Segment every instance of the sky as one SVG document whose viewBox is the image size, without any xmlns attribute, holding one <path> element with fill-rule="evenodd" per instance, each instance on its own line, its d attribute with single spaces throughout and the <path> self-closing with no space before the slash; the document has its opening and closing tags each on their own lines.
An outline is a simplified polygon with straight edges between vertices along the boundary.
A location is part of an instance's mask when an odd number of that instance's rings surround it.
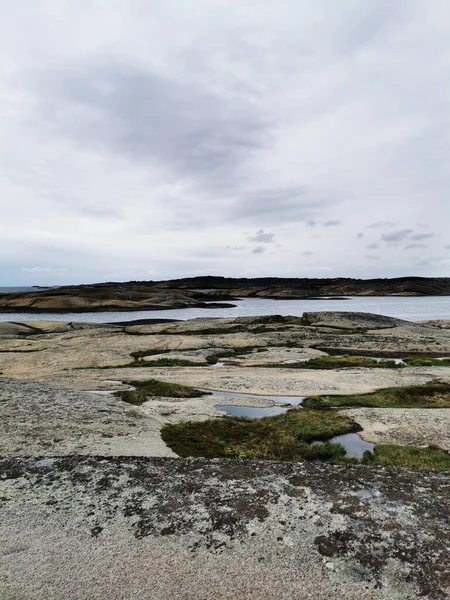
<svg viewBox="0 0 450 600">
<path fill-rule="evenodd" d="M 450 276 L 450 5 L 448 0 L 169 0 L 0 0 L 0 285 L 48 285 L 105 281 L 155 280 L 198 275 L 308 277 Z"/>
</svg>

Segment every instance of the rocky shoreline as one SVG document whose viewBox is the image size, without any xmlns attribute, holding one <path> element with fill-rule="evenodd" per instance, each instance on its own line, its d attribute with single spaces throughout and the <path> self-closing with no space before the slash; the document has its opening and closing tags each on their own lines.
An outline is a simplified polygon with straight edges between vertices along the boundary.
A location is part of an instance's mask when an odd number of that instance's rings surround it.
<svg viewBox="0 0 450 600">
<path fill-rule="evenodd" d="M 334 279 L 300 279 L 278 278 L 239 279 L 216 277 L 198 277 L 179 280 L 97 284 L 59 287 L 28 292 L 0 294 L 0 312 L 22 312 L 45 313 L 162 310 L 193 307 L 198 308 L 222 308 L 235 306 L 227 302 L 237 298 L 296 299 L 326 299 L 331 301 L 351 296 L 435 296 L 450 295 L 450 278 L 427 278 L 413 277 L 405 278 L 364 280 L 340 278 Z"/>
<path fill-rule="evenodd" d="M 437 365 L 394 368 L 293 369 L 291 364 L 327 356 L 323 348 L 332 348 L 339 354 L 450 356 L 450 330 L 440 322 L 427 325 L 365 313 L 305 313 L 302 318 L 273 316 L 100 324 L 52 321 L 0 322 L 0 540 L 0 597 L 6 600 L 121 599 L 137 600 L 150 594 L 153 600 L 236 598 L 248 599 L 335 598 L 378 600 L 446 599 L 450 593 L 447 499 L 450 485 L 449 472 L 303 462 L 299 463 L 241 460 L 181 459 L 164 443 L 160 433 L 164 426 L 224 418 L 217 403 L 261 407 L 277 406 L 276 397 L 362 394 L 380 389 L 450 381 L 450 367 Z M 369 442 L 450 448 L 450 408 L 350 408 L 343 411 L 362 427 L 361 436 Z M 223 396 L 174 397 L 148 396 L 141 406 L 131 406 L 109 392 L 126 389 L 122 382 L 151 380 L 224 391 Z"/>
</svg>

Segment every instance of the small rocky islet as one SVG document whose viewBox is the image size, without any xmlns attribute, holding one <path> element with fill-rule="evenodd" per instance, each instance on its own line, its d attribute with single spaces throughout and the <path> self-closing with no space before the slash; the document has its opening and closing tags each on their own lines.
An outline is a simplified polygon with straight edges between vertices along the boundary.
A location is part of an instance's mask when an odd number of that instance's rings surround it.
<svg viewBox="0 0 450 600">
<path fill-rule="evenodd" d="M 329 313 L 306 313 L 301 317 L 256 317 L 201 319 L 180 322 L 107 324 L 40 321 L 0 322 L 0 459 L 2 570 L 0 597 L 12 599 L 24 588 L 30 598 L 89 597 L 76 595 L 89 583 L 90 597 L 137 598 L 141 590 L 156 589 L 155 597 L 195 597 L 180 591 L 187 580 L 199 598 L 227 597 L 262 598 L 269 587 L 273 598 L 297 598 L 299 588 L 310 598 L 445 599 L 450 589 L 448 498 L 450 479 L 445 469 L 378 466 L 392 463 L 340 464 L 318 455 L 303 462 L 252 460 L 247 440 L 228 458 L 179 458 L 163 441 L 165 429 L 210 423 L 228 423 L 215 397 L 194 390 L 221 390 L 220 405 L 275 406 L 266 396 L 319 398 L 329 403 L 335 398 L 362 398 L 361 403 L 315 410 L 321 423 L 336 413 L 340 422 L 358 423 L 361 437 L 383 448 L 418 448 L 445 455 L 450 449 L 450 392 L 450 368 L 442 358 L 450 357 L 450 333 L 445 323 L 423 324 L 363 313 Z M 142 390 L 139 403 L 126 402 L 127 381 Z M 121 564 L 121 582 L 104 577 L 113 564 Z M 412 358 L 427 358 L 431 363 L 407 363 Z M 403 404 L 405 396 L 419 398 L 415 404 Z M 392 362 L 376 368 L 372 359 Z M 301 368 L 308 361 L 316 361 L 316 368 Z M 277 435 L 269 421 L 267 432 Z M 248 394 L 239 399 L 232 392 Z"/>
</svg>

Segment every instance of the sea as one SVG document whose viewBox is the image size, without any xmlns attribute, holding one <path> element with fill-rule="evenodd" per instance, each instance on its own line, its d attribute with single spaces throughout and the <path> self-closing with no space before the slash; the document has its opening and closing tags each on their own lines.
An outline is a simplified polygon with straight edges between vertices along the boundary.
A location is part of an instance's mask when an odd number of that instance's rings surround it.
<svg viewBox="0 0 450 600">
<path fill-rule="evenodd" d="M 273 300 L 257 298 L 244 298 L 231 302 L 237 307 L 216 309 L 200 308 L 192 308 L 146 311 L 63 313 L 0 313 L 0 321 L 13 321 L 48 320 L 110 323 L 146 319 L 172 319 L 183 320 L 201 317 L 233 317 L 275 315 L 292 316 L 300 316 L 305 312 L 330 311 L 362 312 L 379 314 L 414 321 L 441 319 L 450 319 L 450 296 L 403 297 L 385 296 L 378 297 L 352 296 L 345 299 L 291 300 Z M 0 292 L 36 291 L 36 288 L 0 287 Z"/>
</svg>

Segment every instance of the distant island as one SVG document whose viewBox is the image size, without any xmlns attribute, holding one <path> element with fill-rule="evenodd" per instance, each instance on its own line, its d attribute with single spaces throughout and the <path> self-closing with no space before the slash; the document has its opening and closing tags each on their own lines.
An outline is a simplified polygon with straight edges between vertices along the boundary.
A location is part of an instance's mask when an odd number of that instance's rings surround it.
<svg viewBox="0 0 450 600">
<path fill-rule="evenodd" d="M 235 306 L 229 302 L 241 298 L 294 299 L 332 299 L 354 296 L 441 296 L 450 295 L 450 278 L 437 278 L 407 277 L 387 279 L 316 278 L 230 278 L 211 276 L 196 277 L 163 281 L 149 281 L 113 282 L 83 285 L 77 285 L 31 291 L 0 294 L 0 312 L 69 312 L 162 310 L 193 307 L 198 308 L 223 308 Z"/>
</svg>

